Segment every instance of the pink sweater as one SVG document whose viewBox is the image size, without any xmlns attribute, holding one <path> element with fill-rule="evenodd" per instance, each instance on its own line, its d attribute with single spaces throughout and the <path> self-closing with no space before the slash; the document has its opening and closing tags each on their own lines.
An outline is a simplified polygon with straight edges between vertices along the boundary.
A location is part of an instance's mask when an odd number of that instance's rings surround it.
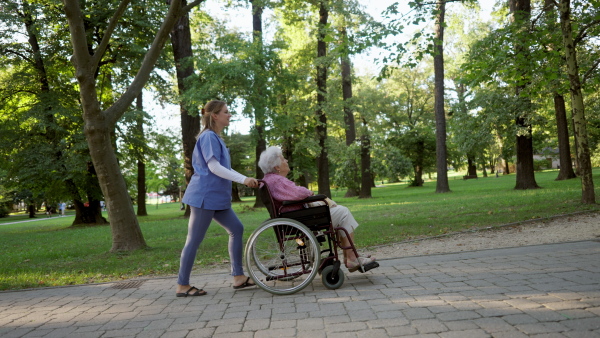
<svg viewBox="0 0 600 338">
<path fill-rule="evenodd" d="M 280 206 L 282 201 L 301 200 L 313 195 L 312 191 L 304 187 L 298 186 L 292 181 L 280 175 L 272 173 L 269 173 L 264 176 L 263 180 L 267 183 L 272 197 L 275 201 L 277 209 Z M 301 209 L 301 205 L 294 205 L 296 206 L 284 207 L 281 211 L 283 212 Z"/>
</svg>

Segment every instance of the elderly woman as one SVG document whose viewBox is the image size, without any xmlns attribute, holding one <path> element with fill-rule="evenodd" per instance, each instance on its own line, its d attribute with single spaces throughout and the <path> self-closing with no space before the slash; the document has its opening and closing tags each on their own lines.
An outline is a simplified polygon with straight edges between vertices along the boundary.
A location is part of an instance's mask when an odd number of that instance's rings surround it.
<svg viewBox="0 0 600 338">
<path fill-rule="evenodd" d="M 281 148 L 273 146 L 266 149 L 260 156 L 259 165 L 265 175 L 263 179 L 267 184 L 271 193 L 272 198 L 279 202 L 290 200 L 301 200 L 313 195 L 313 192 L 304 187 L 298 186 L 292 181 L 286 178 L 287 175 L 290 171 L 287 160 L 283 157 Z M 334 227 L 342 227 L 347 230 L 351 239 L 354 240 L 354 229 L 359 226 L 347 207 L 335 204 L 335 202 L 328 200 L 330 207 L 331 218 Z M 375 262 L 375 257 L 357 257 L 352 249 L 346 249 L 344 252 L 344 263 L 350 272 L 355 272 L 362 266 Z M 351 244 L 344 231 L 338 231 L 341 243 L 343 247 L 347 247 Z M 291 211 L 294 207 L 291 206 L 281 211 Z"/>
</svg>

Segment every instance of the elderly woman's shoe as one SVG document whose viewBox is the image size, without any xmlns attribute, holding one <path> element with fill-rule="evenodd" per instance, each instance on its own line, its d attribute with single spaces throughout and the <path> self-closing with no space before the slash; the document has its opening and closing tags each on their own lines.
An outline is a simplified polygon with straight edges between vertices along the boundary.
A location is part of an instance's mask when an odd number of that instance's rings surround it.
<svg viewBox="0 0 600 338">
<path fill-rule="evenodd" d="M 353 261 L 349 261 L 346 263 L 346 267 L 347 267 L 349 272 L 354 272 L 360 269 L 362 273 L 362 267 L 375 262 L 375 257 L 359 257 L 359 258 Z"/>
</svg>

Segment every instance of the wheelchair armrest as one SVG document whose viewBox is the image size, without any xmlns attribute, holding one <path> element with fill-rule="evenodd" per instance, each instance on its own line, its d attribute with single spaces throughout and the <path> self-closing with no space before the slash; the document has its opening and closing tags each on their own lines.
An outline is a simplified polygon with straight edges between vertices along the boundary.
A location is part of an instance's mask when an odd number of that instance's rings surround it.
<svg viewBox="0 0 600 338">
<path fill-rule="evenodd" d="M 325 195 L 319 194 L 321 195 L 318 195 L 310 196 L 302 200 L 290 201 L 283 201 L 281 205 L 285 206 L 297 204 L 301 204 L 318 201 L 324 201 L 328 197 Z"/>
</svg>

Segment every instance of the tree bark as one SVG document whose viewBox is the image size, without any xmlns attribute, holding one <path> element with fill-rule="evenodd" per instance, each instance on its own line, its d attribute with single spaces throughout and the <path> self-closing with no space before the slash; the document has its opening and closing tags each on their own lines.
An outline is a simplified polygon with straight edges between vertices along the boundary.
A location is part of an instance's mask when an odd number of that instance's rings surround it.
<svg viewBox="0 0 600 338">
<path fill-rule="evenodd" d="M 550 83 L 553 88 L 553 100 L 554 104 L 557 129 L 557 133 L 559 153 L 559 174 L 555 180 L 564 180 L 576 177 L 573 167 L 571 156 L 567 117 L 566 112 L 564 96 L 560 93 L 558 88 L 562 86 L 562 80 L 555 80 Z M 556 8 L 554 0 L 544 0 L 544 9 L 546 25 L 549 31 L 553 32 L 559 29 L 559 25 Z M 552 50 L 561 50 L 554 43 L 550 43 L 548 47 Z M 558 68 L 555 73 L 560 76 L 563 72 L 562 68 Z"/>
<path fill-rule="evenodd" d="M 232 202 L 241 202 L 241 199 L 239 195 L 239 191 L 238 186 L 236 182 L 232 182 Z"/>
<path fill-rule="evenodd" d="M 317 160 L 318 180 L 318 193 L 331 197 L 329 178 L 329 172 L 328 153 L 326 141 L 327 141 L 327 117 L 323 109 L 326 102 L 327 82 L 327 67 L 325 59 L 327 50 L 327 45 L 325 41 L 329 12 L 326 4 L 327 0 L 321 0 L 319 3 L 319 14 L 317 52 L 317 75 L 316 79 L 317 85 L 317 109 L 315 113 L 317 118 L 317 123 L 316 130 L 320 151 Z"/>
<path fill-rule="evenodd" d="M 424 161 L 423 157 L 425 146 L 425 142 L 421 140 L 416 142 L 416 154 L 415 163 L 413 164 L 414 172 L 414 179 L 412 185 L 418 187 L 422 187 L 424 183 L 423 177 L 423 165 Z"/>
<path fill-rule="evenodd" d="M 477 167 L 475 163 L 475 156 L 471 155 L 472 154 L 467 154 L 467 155 L 468 166 L 467 175 L 472 176 L 477 176 Z"/>
<path fill-rule="evenodd" d="M 187 13 L 180 17 L 170 33 L 170 38 L 173 51 L 179 95 L 182 95 L 188 90 L 185 79 L 194 74 L 194 65 L 192 61 L 193 54 L 189 21 L 189 16 Z M 184 162 L 184 173 L 186 185 L 189 183 L 194 173 L 194 169 L 192 163 L 192 157 L 196 142 L 196 137 L 200 131 L 200 117 L 197 111 L 192 112 L 188 111 L 185 101 L 179 101 L 182 133 L 182 139 Z M 190 211 L 190 207 L 186 206 L 184 217 L 189 219 Z M 186 0 L 182 0 L 182 5 L 186 5 Z M 170 4 L 171 0 L 167 0 L 167 4 Z"/>
<path fill-rule="evenodd" d="M 436 164 L 437 172 L 436 193 L 445 193 L 450 191 L 447 173 L 446 119 L 444 105 L 444 70 L 443 47 L 444 34 L 445 0 L 438 2 L 436 6 L 435 37 L 434 72 L 434 96 L 435 100 L 434 105 L 436 121 Z"/>
<path fill-rule="evenodd" d="M 73 50 L 73 59 L 75 73 L 79 86 L 84 123 L 84 133 L 89 146 L 90 153 L 109 213 L 112 235 L 112 251 L 126 251 L 140 249 L 146 246 L 124 179 L 119 167 L 116 156 L 111 146 L 110 134 L 118 121 L 145 85 L 173 26 L 181 15 L 188 11 L 191 6 L 199 3 L 199 0 L 183 8 L 181 1 L 177 0 L 172 1 L 167 14 L 135 77 L 124 93 L 105 111 L 101 110 L 96 90 L 96 80 L 94 75 L 105 52 L 119 19 L 125 11 L 130 0 L 123 0 L 109 21 L 101 41 L 93 52 L 88 49 L 87 37 L 79 0 L 63 0 L 66 17 L 68 22 Z"/>
<path fill-rule="evenodd" d="M 587 125 L 585 114 L 583 96 L 582 92 L 576 53 L 576 47 L 573 39 L 570 12 L 570 0 L 560 0 L 559 3 L 561 28 L 565 50 L 565 56 L 570 85 L 570 89 L 573 113 L 574 129 L 578 150 L 577 154 L 581 180 L 582 192 L 582 203 L 587 204 L 595 204 L 595 196 L 591 162 L 588 140 Z"/>
<path fill-rule="evenodd" d="M 360 154 L 361 152 L 361 184 L 359 198 L 371 198 L 372 196 L 371 188 L 374 186 L 374 178 L 371 172 L 371 160 L 370 143 L 370 139 L 368 131 L 368 125 L 366 119 L 363 118 L 362 121 L 363 125 L 363 129 L 361 137 Z"/>
<path fill-rule="evenodd" d="M 346 27 L 343 26 L 340 31 L 342 38 L 343 49 L 340 58 L 342 85 L 343 105 L 346 142 L 346 146 L 349 147 L 356 141 L 356 131 L 355 120 L 351 105 L 351 100 L 353 95 L 352 90 L 351 61 L 350 63 L 348 41 Z M 354 197 L 358 195 L 359 185 L 358 170 L 354 158 L 351 158 L 351 162 L 349 164 L 353 167 L 352 171 L 354 174 L 352 181 L 353 185 L 347 187 L 345 197 Z M 362 151 L 361 153 L 361 162 L 362 160 Z"/>
<path fill-rule="evenodd" d="M 251 103 L 254 110 L 254 127 L 256 134 L 255 161 L 255 170 L 257 179 L 263 178 L 264 174 L 258 164 L 261 153 L 266 150 L 266 143 L 264 125 L 265 127 L 266 104 L 264 98 L 266 90 L 264 75 L 264 68 L 265 70 L 263 51 L 263 34 L 262 19 L 263 7 L 255 0 L 251 0 L 252 5 L 253 27 L 253 42 L 256 49 L 255 60 L 256 72 L 254 75 L 255 86 L 254 84 L 254 92 L 251 96 Z M 264 207 L 264 204 L 258 193 L 258 188 L 255 188 L 256 194 L 254 207 Z"/>
<path fill-rule="evenodd" d="M 560 159 L 559 163 L 560 167 L 558 177 L 554 180 L 564 180 L 577 177 L 576 176 L 572 166 L 569 138 L 565 104 L 564 97 L 558 93 L 554 93 L 554 100 L 555 112 L 557 127 L 557 132 L 559 147 L 559 155 Z"/>
<path fill-rule="evenodd" d="M 536 182 L 535 178 L 533 162 L 533 151 L 532 128 L 525 116 L 530 114 L 531 106 L 531 102 L 529 98 L 521 97 L 521 93 L 525 90 L 529 78 L 528 74 L 531 70 L 529 66 L 517 62 L 515 66 L 520 74 L 521 78 L 515 88 L 515 95 L 520 102 L 518 106 L 521 111 L 516 113 L 515 119 L 517 127 L 520 131 L 517 135 L 516 140 L 516 153 L 517 157 L 516 170 L 516 184 L 515 189 L 522 190 L 539 188 Z M 524 31 L 528 30 L 531 13 L 531 5 L 530 0 L 510 0 L 510 11 L 512 15 L 513 22 L 519 25 Z M 524 55 L 521 60 L 529 60 L 527 47 L 523 41 L 515 41 L 515 54 L 520 55 Z"/>
<path fill-rule="evenodd" d="M 137 187 L 138 189 L 137 194 L 137 216 L 147 216 L 146 199 L 146 180 L 145 165 L 144 152 L 140 150 L 137 155 L 138 156 L 137 163 Z M 139 137 L 143 140 L 145 140 L 143 124 L 144 121 L 143 116 L 143 94 L 141 91 L 136 100 L 137 116 L 136 126 Z"/>
</svg>

